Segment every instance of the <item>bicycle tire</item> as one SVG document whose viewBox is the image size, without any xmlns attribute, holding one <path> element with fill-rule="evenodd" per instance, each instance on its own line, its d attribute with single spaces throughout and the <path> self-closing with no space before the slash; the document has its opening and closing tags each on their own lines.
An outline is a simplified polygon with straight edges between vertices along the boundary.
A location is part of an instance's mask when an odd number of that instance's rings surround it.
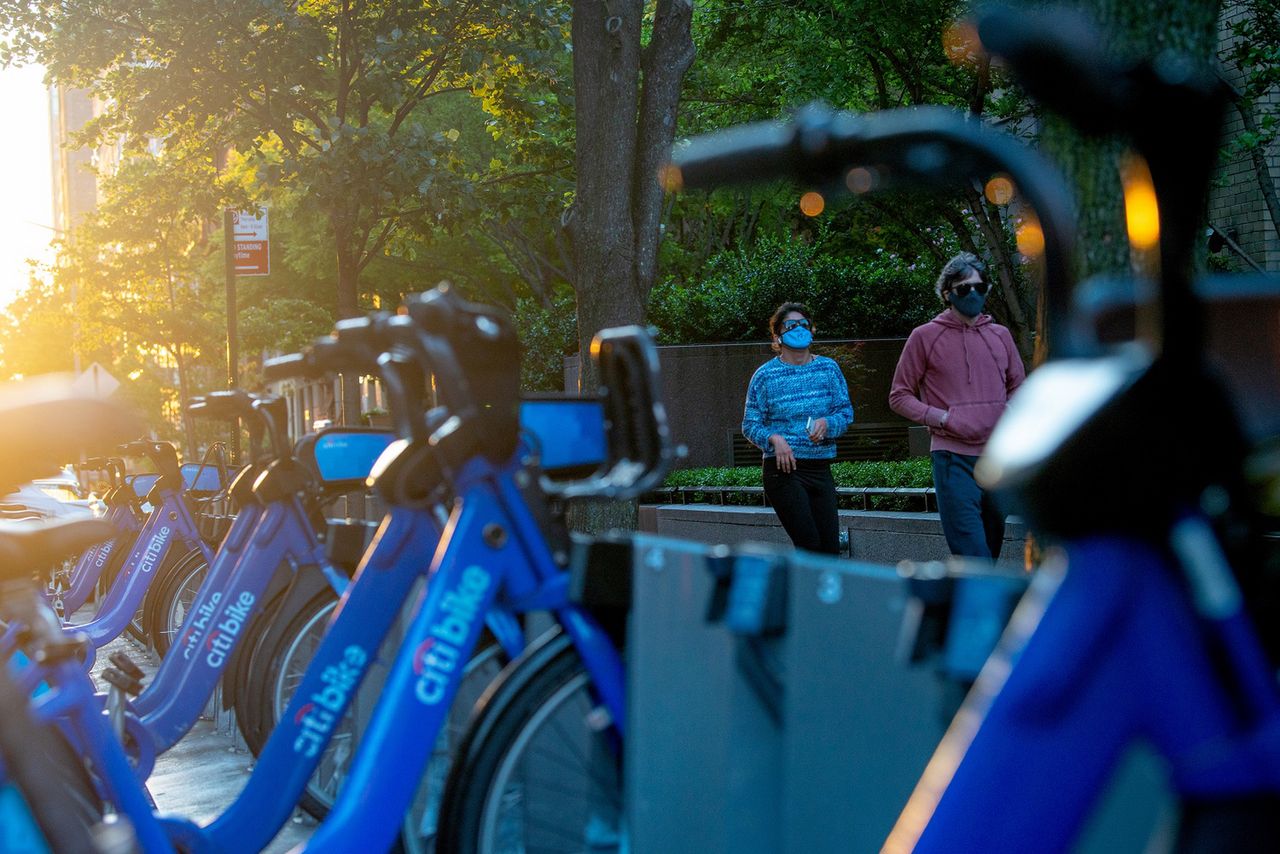
<svg viewBox="0 0 1280 854">
<path fill-rule="evenodd" d="M 250 752 L 257 758 L 270 734 L 270 730 L 264 727 L 258 697 L 264 692 L 267 675 L 264 671 L 269 663 L 266 648 L 273 636 L 273 625 L 277 618 L 284 619 L 279 613 L 284 595 L 272 599 L 249 625 L 242 643 L 244 648 L 238 661 L 234 661 L 228 672 L 235 681 L 234 695 L 231 704 L 238 729 Z"/>
<path fill-rule="evenodd" d="M 208 564 L 202 552 L 197 549 L 189 552 L 182 558 L 161 578 L 156 580 L 160 586 L 154 595 L 148 594 L 148 612 L 144 622 L 147 633 L 159 657 L 163 658 L 171 647 L 178 633 L 193 600 L 208 571 Z"/>
<path fill-rule="evenodd" d="M 287 599 L 287 590 L 270 600 L 242 642 L 248 645 L 245 651 L 245 659 L 235 674 L 238 681 L 233 707 L 242 738 L 255 757 L 259 755 L 270 735 L 277 717 L 271 707 L 271 686 L 274 680 L 279 660 L 310 617 L 302 615 L 311 613 L 325 602 L 337 602 L 337 594 L 326 588 L 317 592 L 290 614 L 282 611 Z"/>
<path fill-rule="evenodd" d="M 470 706 L 506 664 L 506 655 L 486 632 L 464 671 L 464 679 L 410 810 L 405 816 L 402 849 L 409 852 L 433 851 L 441 782 L 447 777 L 454 746 L 460 743 L 469 716 Z M 258 699 L 257 730 L 268 735 L 288 704 L 306 665 L 310 663 L 338 599 L 327 589 L 318 594 L 290 618 L 290 622 L 271 651 L 263 650 L 263 657 L 255 660 L 255 668 L 267 674 L 266 691 L 254 691 Z M 323 757 L 299 802 L 301 808 L 320 821 L 328 814 L 359 741 L 358 719 L 362 707 L 372 709 L 381 693 L 380 681 L 374 673 L 367 673 L 342 721 L 335 727 Z M 375 662 L 391 662 L 400 642 L 394 635 L 386 640 Z"/>
<path fill-rule="evenodd" d="M 264 594 L 262 609 L 254 614 L 245 628 L 243 637 L 233 652 L 223 677 L 223 708 L 233 709 L 237 726 L 246 744 L 255 757 L 259 755 L 270 733 L 269 729 L 264 729 L 260 720 L 258 704 L 255 698 L 266 678 L 265 670 L 270 663 L 263 652 L 282 629 L 282 625 L 293 611 L 285 612 L 285 607 L 296 608 L 292 603 L 293 587 L 299 580 L 288 564 L 281 564 Z"/>
<path fill-rule="evenodd" d="M 188 553 L 170 552 L 165 559 L 154 571 L 154 576 L 147 581 L 142 600 L 129 622 L 125 627 L 125 632 L 146 646 L 155 646 L 150 633 L 149 615 L 154 608 L 159 588 L 165 584 L 178 565 L 184 561 Z"/>
<path fill-rule="evenodd" d="M 569 638 L 559 633 L 506 671 L 481 702 L 451 770 L 442 799 L 438 850 L 453 852 L 531 852 L 541 850 L 611 851 L 625 848 L 622 821 L 621 755 L 616 735 L 591 690 L 591 678 Z"/>
<path fill-rule="evenodd" d="M 139 531 L 135 530 L 123 532 L 117 536 L 115 544 L 106 564 L 101 571 L 98 582 L 104 592 L 109 589 L 121 572 L 124 563 L 135 544 Z M 89 600 L 94 602 L 94 596 Z"/>
</svg>

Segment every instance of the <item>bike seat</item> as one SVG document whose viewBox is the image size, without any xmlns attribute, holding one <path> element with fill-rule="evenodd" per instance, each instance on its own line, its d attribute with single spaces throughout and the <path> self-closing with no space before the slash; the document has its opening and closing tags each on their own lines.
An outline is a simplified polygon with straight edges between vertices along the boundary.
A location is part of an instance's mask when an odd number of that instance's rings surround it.
<svg viewBox="0 0 1280 854">
<path fill-rule="evenodd" d="M 108 521 L 99 518 L 52 523 L 30 521 L 16 522 L 0 522 L 0 580 L 23 579 L 70 555 L 77 554 L 95 544 L 112 538 L 116 533 L 115 527 Z"/>
<path fill-rule="evenodd" d="M 0 485 L 12 486 L 24 483 L 49 471 L 85 450 L 104 450 L 140 432 L 141 426 L 132 415 L 112 402 L 76 393 L 63 378 L 49 377 L 10 384 L 0 389 Z"/>
<path fill-rule="evenodd" d="M 232 420 L 239 418 L 251 418 L 253 414 L 253 398 L 245 392 L 237 390 L 217 391 L 189 400 L 187 411 L 193 415 L 217 419 Z"/>
</svg>

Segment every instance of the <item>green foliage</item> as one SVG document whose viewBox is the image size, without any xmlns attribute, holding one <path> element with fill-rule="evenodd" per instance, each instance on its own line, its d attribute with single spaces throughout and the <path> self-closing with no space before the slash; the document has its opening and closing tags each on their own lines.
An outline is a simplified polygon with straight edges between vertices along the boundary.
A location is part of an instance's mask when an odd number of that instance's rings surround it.
<svg viewBox="0 0 1280 854">
<path fill-rule="evenodd" d="M 529 298 L 518 299 L 514 317 L 523 348 L 521 378 L 521 388 L 526 391 L 560 391 L 564 388 L 563 359 L 577 350 L 577 333 L 573 294 L 566 289 L 556 295 L 550 308 L 545 308 L 536 300 Z"/>
<path fill-rule="evenodd" d="M 911 459 L 895 461 L 861 461 L 839 462 L 832 465 L 832 472 L 837 486 L 858 487 L 894 487 L 925 488 L 933 486 L 930 457 L 917 457 Z"/>
<path fill-rule="evenodd" d="M 693 283 L 668 279 L 655 288 L 649 305 L 650 321 L 658 328 L 663 342 L 686 343 L 756 340 L 767 336 L 767 320 L 780 303 L 791 300 L 805 303 L 812 313 L 821 338 L 868 338 L 903 336 L 936 314 L 937 302 L 932 286 L 934 271 L 926 263 L 906 260 L 882 251 L 865 258 L 847 259 L 823 252 L 820 244 L 765 236 L 751 249 L 721 253 L 708 263 L 705 277 Z"/>
<path fill-rule="evenodd" d="M 832 465 L 832 474 L 837 487 L 870 488 L 927 488 L 933 485 L 930 459 L 926 456 L 906 460 L 884 461 L 839 462 Z M 681 469 L 671 472 L 664 481 L 664 487 L 687 488 L 762 487 L 762 471 L 760 466 L 743 467 L 712 467 Z M 885 496 L 870 496 L 870 507 L 876 510 L 920 509 L 922 505 L 920 498 Z M 757 505 L 761 502 L 757 495 L 729 495 L 725 497 L 726 503 L 740 505 Z M 694 492 L 687 497 L 694 502 L 708 502 L 712 500 L 708 493 Z M 861 500 L 853 501 L 845 499 L 842 505 L 861 508 Z"/>
</svg>

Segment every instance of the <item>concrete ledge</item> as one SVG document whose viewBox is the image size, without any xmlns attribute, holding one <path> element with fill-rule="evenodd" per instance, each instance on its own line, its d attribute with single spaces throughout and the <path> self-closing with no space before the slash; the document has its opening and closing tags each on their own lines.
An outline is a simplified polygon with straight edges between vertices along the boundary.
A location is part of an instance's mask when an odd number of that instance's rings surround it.
<svg viewBox="0 0 1280 854">
<path fill-rule="evenodd" d="M 729 507 L 717 505 L 646 505 L 639 508 L 639 530 L 660 535 L 712 544 L 752 541 L 786 544 L 790 542 L 772 509 L 755 507 Z M 949 555 L 937 513 L 886 512 L 879 511 L 839 511 L 841 528 L 849 533 L 850 557 L 871 562 L 892 564 L 902 560 L 920 561 L 946 559 Z M 1021 521 L 1012 516 L 1008 521 L 999 564 L 1017 568 L 1022 566 L 1026 532 Z"/>
</svg>

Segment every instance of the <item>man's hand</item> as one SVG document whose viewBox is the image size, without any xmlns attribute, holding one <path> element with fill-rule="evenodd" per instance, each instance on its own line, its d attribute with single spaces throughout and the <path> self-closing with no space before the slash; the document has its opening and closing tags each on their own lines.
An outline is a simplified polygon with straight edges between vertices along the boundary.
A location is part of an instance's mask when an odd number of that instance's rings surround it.
<svg viewBox="0 0 1280 854">
<path fill-rule="evenodd" d="M 790 473 L 794 470 L 796 465 L 794 453 L 789 444 L 781 434 L 775 434 L 770 437 L 770 442 L 774 450 L 779 470 L 785 473 Z"/>
<path fill-rule="evenodd" d="M 828 423 L 824 416 L 811 420 L 808 433 L 810 441 L 817 443 L 823 441 L 826 437 L 828 427 Z"/>
</svg>

